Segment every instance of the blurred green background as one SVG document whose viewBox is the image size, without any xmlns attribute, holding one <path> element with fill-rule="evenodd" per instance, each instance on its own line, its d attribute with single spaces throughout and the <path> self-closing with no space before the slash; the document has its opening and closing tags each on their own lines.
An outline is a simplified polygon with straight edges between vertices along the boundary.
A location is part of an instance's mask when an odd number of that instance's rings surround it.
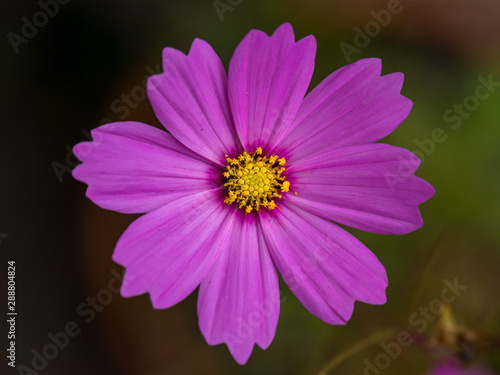
<svg viewBox="0 0 500 375">
<path fill-rule="evenodd" d="M 67 322 L 75 322 L 81 330 L 50 360 L 38 362 L 42 374 L 318 374 L 323 370 L 330 374 L 424 374 L 443 356 L 457 354 L 452 344 L 436 334 L 440 313 L 432 313 L 433 301 L 440 298 L 447 281 L 467 286 L 450 305 L 456 319 L 455 338 L 465 336 L 469 363 L 500 370 L 500 305 L 499 301 L 500 219 L 500 2 L 484 0 L 371 1 L 281 0 L 125 1 L 67 0 L 43 11 L 50 1 L 8 2 L 2 12 L 1 78 L 2 86 L 1 168 L 0 255 L 17 262 L 17 364 L 33 368 L 32 359 L 51 343 L 49 335 L 65 330 Z M 116 240 L 135 216 L 118 214 L 100 209 L 84 198 L 85 186 L 72 179 L 70 172 L 76 163 L 68 148 L 87 138 L 90 130 L 107 121 L 134 120 L 159 126 L 147 99 L 141 95 L 145 78 L 159 69 L 162 47 L 170 46 L 187 52 L 194 38 L 201 38 L 213 45 L 226 67 L 237 44 L 252 27 L 270 34 L 283 22 L 292 23 L 297 39 L 313 33 L 319 45 L 311 88 L 337 68 L 364 57 L 382 57 L 384 74 L 399 71 L 406 75 L 402 93 L 415 103 L 409 118 L 383 142 L 415 150 L 423 160 L 417 174 L 435 186 L 437 195 L 420 207 L 426 225 L 418 231 L 404 236 L 389 236 L 349 230 L 373 251 L 386 267 L 389 276 L 388 301 L 385 306 L 356 305 L 353 317 L 346 326 L 329 326 L 309 314 L 282 283 L 281 313 L 276 336 L 268 350 L 255 349 L 247 365 L 239 367 L 224 346 L 208 346 L 199 332 L 196 313 L 196 293 L 170 310 L 153 310 L 147 296 L 123 300 L 109 285 L 122 270 L 110 260 Z M 410 333 L 412 342 L 386 364 L 380 355 L 404 330 Z M 94 314 L 83 314 L 94 298 L 106 295 L 106 304 L 93 308 Z M 426 323 L 415 324 L 415 313 L 431 308 Z M 26 29 L 26 20 L 37 23 L 36 31 Z M 2 364 L 7 373 L 22 373 Z M 116 109 L 127 100 L 126 109 Z M 367 363 L 379 366 L 369 371 Z"/>
</svg>

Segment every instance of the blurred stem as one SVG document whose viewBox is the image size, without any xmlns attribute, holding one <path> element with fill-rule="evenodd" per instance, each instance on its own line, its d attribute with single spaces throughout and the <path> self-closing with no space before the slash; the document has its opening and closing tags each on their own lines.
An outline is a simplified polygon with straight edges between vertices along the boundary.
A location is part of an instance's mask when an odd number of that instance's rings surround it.
<svg viewBox="0 0 500 375">
<path fill-rule="evenodd" d="M 428 280 L 431 278 L 430 275 L 432 268 L 433 263 L 435 262 L 436 256 L 443 247 L 445 243 L 445 233 L 443 232 L 437 239 L 428 256 L 424 264 L 415 288 L 415 292 L 412 300 L 410 304 L 409 303 L 410 309 L 410 314 L 418 308 L 419 301 L 421 300 L 422 294 L 424 287 L 422 280 Z"/>
<path fill-rule="evenodd" d="M 364 349 L 370 346 L 378 343 L 382 341 L 394 337 L 398 331 L 394 328 L 392 328 L 383 331 L 379 331 L 374 333 L 370 336 L 358 342 L 349 348 L 340 353 L 335 357 L 326 365 L 318 372 L 318 375 L 326 375 L 345 360 L 359 352 Z"/>
</svg>

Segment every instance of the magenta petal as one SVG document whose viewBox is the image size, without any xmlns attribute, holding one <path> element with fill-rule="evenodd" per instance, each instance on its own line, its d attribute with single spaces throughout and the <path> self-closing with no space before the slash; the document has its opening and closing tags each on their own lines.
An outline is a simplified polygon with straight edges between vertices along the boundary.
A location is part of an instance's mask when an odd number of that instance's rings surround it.
<svg viewBox="0 0 500 375">
<path fill-rule="evenodd" d="M 260 31 L 254 30 L 250 31 L 236 49 L 229 66 L 228 80 L 229 98 L 237 132 L 244 147 L 247 151 L 253 151 L 258 147 L 262 147 L 265 152 L 279 143 L 287 134 L 305 95 L 313 72 L 316 44 L 314 37 L 310 36 L 295 43 L 293 31 L 291 25 L 287 23 L 280 26 L 271 37 Z"/>
<path fill-rule="evenodd" d="M 164 73 L 150 77 L 148 83 L 148 95 L 156 115 L 160 121 L 171 134 L 188 148 L 214 162 L 225 164 L 224 154 L 233 154 L 241 149 L 233 124 L 227 94 L 227 77 L 223 66 L 219 58 L 208 43 L 202 40 L 195 39 L 187 56 L 180 51 L 172 48 L 165 48 L 163 52 L 163 63 Z"/>
<path fill-rule="evenodd" d="M 125 297 L 133 296 L 149 292 L 154 307 L 160 309 L 172 306 L 187 297 L 200 283 L 217 260 L 231 231 L 234 214 L 230 215 L 231 211 L 223 201 L 223 194 L 219 189 L 181 198 L 143 216 L 132 223 L 118 240 L 112 259 L 126 268 L 126 272 L 120 293 Z"/>
<path fill-rule="evenodd" d="M 280 208 L 267 213 L 261 217 L 262 229 L 273 260 L 290 289 L 308 310 L 322 320 L 331 324 L 345 324 L 351 317 L 355 300 L 373 304 L 382 304 L 386 302 L 385 289 L 387 285 L 387 277 L 383 266 L 372 252 L 350 234 L 331 222 L 309 213 L 284 201 Z"/>
<path fill-rule="evenodd" d="M 198 312 L 201 330 L 208 343 L 212 345 L 226 343 L 231 353 L 239 364 L 243 364 L 247 361 L 256 342 L 263 350 L 270 344 L 275 334 L 279 313 L 279 292 L 277 271 L 271 259 L 261 231 L 258 214 L 245 214 L 243 210 L 236 210 L 236 219 L 224 250 L 216 264 L 201 284 L 198 302 Z"/>
<path fill-rule="evenodd" d="M 337 148 L 360 144 L 365 144 L 377 141 L 389 134 L 406 118 L 412 108 L 412 101 L 400 95 L 403 79 L 403 73 L 394 73 L 380 77 L 381 63 L 379 59 L 370 58 L 361 60 L 342 68 L 331 74 L 307 95 L 303 102 L 293 126 L 294 130 L 280 146 L 278 151 L 280 155 L 287 157 L 287 161 L 292 164 L 296 161 L 325 149 Z"/>
<path fill-rule="evenodd" d="M 413 174 L 421 161 L 408 150 L 384 144 L 370 144 L 330 150 L 302 160 L 289 168 L 291 188 L 297 195 L 288 194 L 287 198 L 294 204 L 323 218 L 366 231 L 389 234 L 404 234 L 418 229 L 423 223 L 418 206 L 434 195 L 434 189 L 430 184 Z"/>
<path fill-rule="evenodd" d="M 436 365 L 428 374 L 431 375 L 495 375 L 490 369 L 476 366 L 468 367 L 464 366 L 457 358 L 449 357 L 451 358 L 446 358 Z"/>
<path fill-rule="evenodd" d="M 122 122 L 104 125 L 92 131 L 93 141 L 77 144 L 73 150 L 75 154 L 83 163 L 77 166 L 73 171 L 74 178 L 88 184 L 87 195 L 92 201 L 103 208 L 125 213 L 144 213 L 155 209 L 179 197 L 220 186 L 221 172 L 202 158 L 185 147 L 166 132 L 145 124 L 132 122 Z"/>
</svg>

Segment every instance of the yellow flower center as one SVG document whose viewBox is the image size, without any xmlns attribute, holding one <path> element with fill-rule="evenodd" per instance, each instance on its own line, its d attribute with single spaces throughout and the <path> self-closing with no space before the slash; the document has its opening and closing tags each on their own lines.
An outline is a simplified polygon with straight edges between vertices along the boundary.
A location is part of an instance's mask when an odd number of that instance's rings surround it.
<svg viewBox="0 0 500 375">
<path fill-rule="evenodd" d="M 286 163 L 285 159 L 274 155 L 268 158 L 267 156 L 261 157 L 262 150 L 259 146 L 254 153 L 249 154 L 245 152 L 236 158 L 229 158 L 226 154 L 227 166 L 227 171 L 223 173 L 225 180 L 224 186 L 228 188 L 228 192 L 224 202 L 228 204 L 236 202 L 239 208 L 244 208 L 248 214 L 254 209 L 258 212 L 261 207 L 271 210 L 277 207 L 273 198 L 282 198 L 281 193 L 289 191 L 290 184 L 281 173 L 286 169 L 282 167 Z"/>
</svg>

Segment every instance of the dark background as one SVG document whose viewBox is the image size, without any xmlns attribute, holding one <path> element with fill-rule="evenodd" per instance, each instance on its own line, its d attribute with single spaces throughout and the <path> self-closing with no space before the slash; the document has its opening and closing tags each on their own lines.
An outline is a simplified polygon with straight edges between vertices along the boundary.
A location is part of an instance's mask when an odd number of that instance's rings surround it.
<svg viewBox="0 0 500 375">
<path fill-rule="evenodd" d="M 416 332 L 408 318 L 440 296 L 445 280 L 457 280 L 468 287 L 450 306 L 457 321 L 475 342 L 471 362 L 499 369 L 500 306 L 498 296 L 500 181 L 500 89 L 493 87 L 488 98 L 460 117 L 460 127 L 442 117 L 446 111 L 474 95 L 482 78 L 500 82 L 500 3 L 496 1 L 419 1 L 401 0 L 398 12 L 361 48 L 354 37 L 393 1 L 307 1 L 221 0 L 230 10 L 218 14 L 212 1 L 123 1 L 71 0 L 52 8 L 53 15 L 37 19 L 43 26 L 15 48 L 9 39 L 10 32 L 23 37 L 24 16 L 30 22 L 43 9 L 37 1 L 5 1 L 1 17 L 1 41 L 0 222 L 1 273 L 7 275 L 7 259 L 16 261 L 16 364 L 33 368 L 32 358 L 45 349 L 54 359 L 36 362 L 42 374 L 316 374 L 330 361 L 345 354 L 346 359 L 329 373 L 362 374 L 366 365 L 382 352 L 379 342 L 391 343 L 400 331 Z M 114 292 L 121 268 L 110 260 L 115 242 L 134 217 L 101 210 L 85 198 L 85 186 L 70 177 L 76 161 L 69 151 L 74 144 L 87 139 L 90 130 L 107 121 L 132 120 L 158 125 L 147 99 L 141 96 L 144 79 L 159 68 L 162 48 L 168 45 L 186 52 L 195 37 L 205 39 L 215 48 L 226 67 L 236 45 L 252 27 L 270 34 L 284 21 L 293 24 L 297 39 L 313 33 L 319 42 L 312 87 L 347 62 L 367 57 L 382 57 L 384 74 L 400 71 L 406 75 L 402 93 L 415 103 L 408 120 L 384 141 L 420 152 L 423 162 L 417 174 L 435 185 L 437 195 L 420 208 L 426 225 L 420 230 L 404 236 L 389 236 L 351 231 L 376 253 L 386 267 L 389 276 L 388 303 L 382 307 L 357 304 L 352 320 L 345 326 L 328 326 L 307 312 L 283 284 L 283 303 L 276 337 L 268 350 L 255 349 L 246 367 L 237 365 L 224 346 L 208 347 L 197 327 L 196 293 L 170 310 L 154 311 L 147 296 L 124 299 Z M 383 370 L 384 374 L 423 374 L 448 350 L 446 345 L 436 345 L 433 334 L 438 317 L 434 314 L 426 329 Z M 61 338 L 62 348 L 50 353 L 50 333 Z M 77 328 L 67 340 L 56 335 L 72 322 Z M 373 344 L 348 355 L 345 351 L 367 339 Z M 348 60 L 342 51 L 342 42 L 357 48 Z M 22 373 L 8 367 L 3 355 L 0 373 Z M 0 335 L 3 349 L 7 349 L 7 324 Z M 439 142 L 429 140 L 438 127 L 443 133 Z M 392 333 L 377 339 L 388 328 Z"/>
</svg>

